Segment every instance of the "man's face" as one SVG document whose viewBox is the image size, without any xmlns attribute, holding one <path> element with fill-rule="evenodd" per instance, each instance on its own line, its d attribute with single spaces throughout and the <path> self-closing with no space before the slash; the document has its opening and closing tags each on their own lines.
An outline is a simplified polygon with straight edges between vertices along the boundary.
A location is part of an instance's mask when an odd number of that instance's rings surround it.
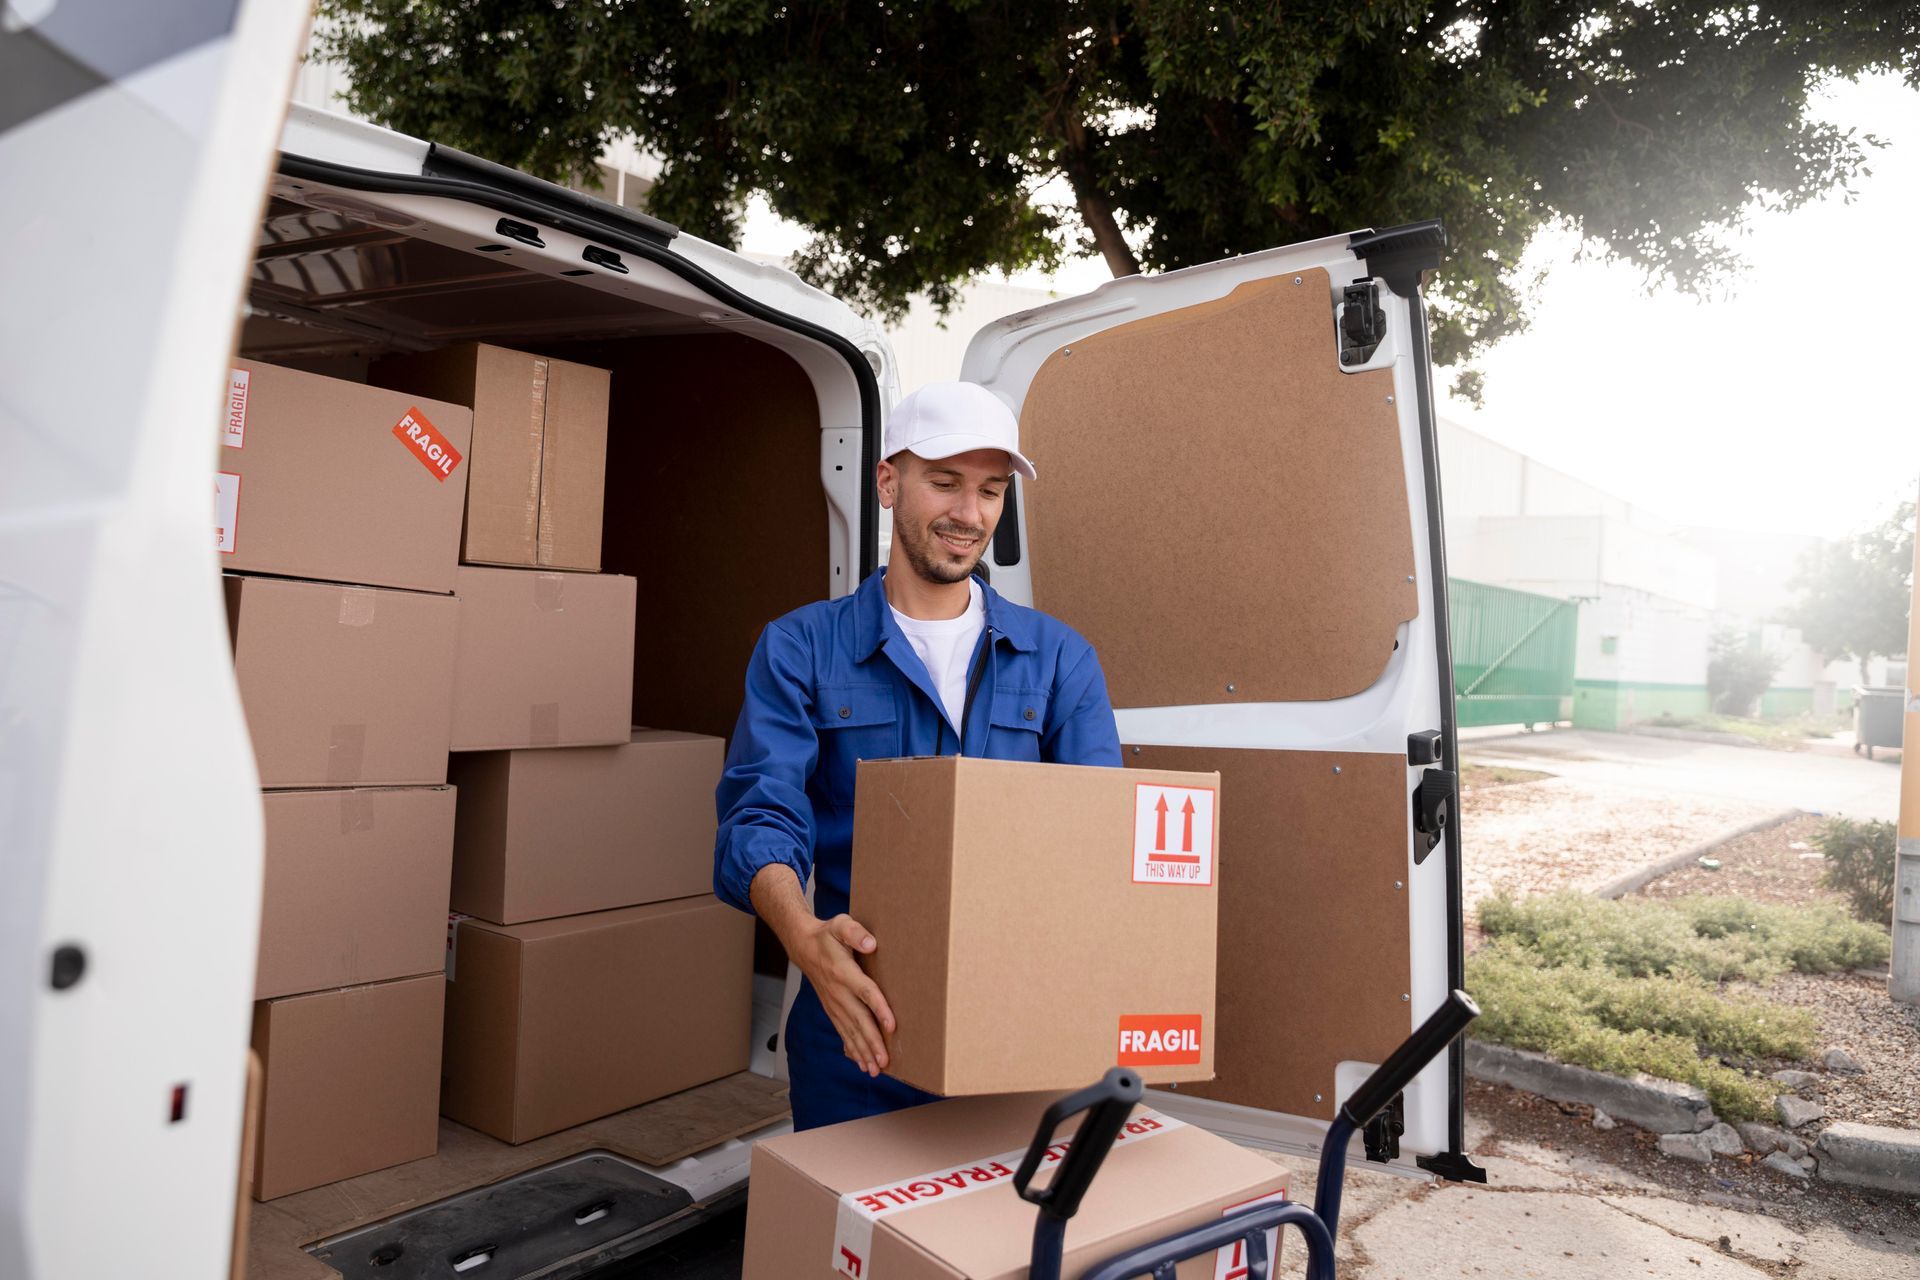
<svg viewBox="0 0 1920 1280">
<path fill-rule="evenodd" d="M 979 450 L 938 460 L 926 460 L 906 452 L 878 465 L 877 480 L 882 505 L 893 512 L 893 540 L 914 572 L 928 582 L 942 584 L 961 582 L 970 574 L 986 548 L 1000 519 L 1012 471 L 1008 455 L 1002 450 Z"/>
</svg>

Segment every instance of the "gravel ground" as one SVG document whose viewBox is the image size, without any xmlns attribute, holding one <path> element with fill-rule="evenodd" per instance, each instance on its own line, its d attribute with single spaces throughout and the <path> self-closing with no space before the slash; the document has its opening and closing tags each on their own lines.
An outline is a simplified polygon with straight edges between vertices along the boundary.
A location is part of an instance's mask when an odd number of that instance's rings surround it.
<svg viewBox="0 0 1920 1280">
<path fill-rule="evenodd" d="M 1476 918 L 1478 903 L 1501 889 L 1517 896 L 1531 896 L 1568 888 L 1590 890 L 1671 853 L 1702 842 L 1778 811 L 1749 802 L 1692 795 L 1664 795 L 1548 775 L 1540 780 L 1477 786 L 1470 766 L 1461 797 L 1464 856 L 1464 904 L 1469 920 Z"/>
<path fill-rule="evenodd" d="M 1812 841 L 1826 820 L 1814 815 L 1803 815 L 1780 825 L 1744 835 L 1715 849 L 1711 855 L 1723 865 L 1716 871 L 1697 866 L 1684 868 L 1654 881 L 1643 890 L 1645 896 L 1666 898 L 1700 894 L 1734 896 L 1773 903 L 1799 904 L 1828 901 L 1845 906 L 1845 896 L 1822 888 L 1818 882 L 1826 864 Z"/>
<path fill-rule="evenodd" d="M 1781 1003 L 1812 1010 L 1819 1024 L 1819 1052 L 1841 1047 L 1866 1069 L 1858 1076 L 1820 1071 L 1824 1083 L 1813 1095 L 1826 1105 L 1830 1118 L 1906 1128 L 1920 1128 L 1920 1006 L 1894 1004 L 1886 995 L 1885 979 L 1854 974 L 1790 974 L 1762 992 Z M 1824 862 L 1812 840 L 1825 820 L 1809 815 L 1733 840 L 1712 852 L 1722 865 L 1718 872 L 1691 866 L 1652 882 L 1643 892 L 1651 898 L 1711 893 L 1786 904 L 1830 902 L 1845 906 L 1845 898 L 1818 885 Z"/>
</svg>

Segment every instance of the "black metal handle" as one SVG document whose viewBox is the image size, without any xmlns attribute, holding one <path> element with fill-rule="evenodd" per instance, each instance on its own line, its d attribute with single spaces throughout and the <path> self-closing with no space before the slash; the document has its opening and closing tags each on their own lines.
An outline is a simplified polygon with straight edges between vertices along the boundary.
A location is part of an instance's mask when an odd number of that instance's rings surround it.
<svg viewBox="0 0 1920 1280">
<path fill-rule="evenodd" d="M 1053 1102 L 1043 1114 L 1034 1138 L 1015 1173 L 1014 1187 L 1021 1198 L 1040 1207 L 1044 1214 L 1063 1220 L 1071 1218 L 1144 1089 L 1139 1075 L 1117 1067 L 1109 1069 L 1100 1082 Z M 1029 1185 L 1053 1141 L 1053 1135 L 1064 1121 L 1081 1112 L 1087 1113 L 1047 1187 L 1036 1190 Z"/>
<path fill-rule="evenodd" d="M 1355 1128 L 1363 1128 L 1383 1109 L 1480 1014 L 1479 1006 L 1463 991 L 1456 989 L 1430 1017 L 1388 1057 L 1342 1105 L 1341 1110 Z"/>
</svg>

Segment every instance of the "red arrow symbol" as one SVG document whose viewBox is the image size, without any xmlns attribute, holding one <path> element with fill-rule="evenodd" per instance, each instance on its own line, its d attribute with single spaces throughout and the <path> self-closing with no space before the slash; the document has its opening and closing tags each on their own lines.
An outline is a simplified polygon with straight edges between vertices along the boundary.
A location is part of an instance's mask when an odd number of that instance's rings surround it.
<svg viewBox="0 0 1920 1280">
<path fill-rule="evenodd" d="M 1195 808 L 1191 796 L 1188 795 L 1182 808 L 1184 823 L 1182 852 L 1193 853 L 1193 828 Z"/>
<path fill-rule="evenodd" d="M 1156 819 L 1156 834 L 1155 851 L 1164 851 L 1166 847 L 1166 817 L 1168 806 L 1164 792 L 1159 797 L 1155 805 Z"/>
</svg>

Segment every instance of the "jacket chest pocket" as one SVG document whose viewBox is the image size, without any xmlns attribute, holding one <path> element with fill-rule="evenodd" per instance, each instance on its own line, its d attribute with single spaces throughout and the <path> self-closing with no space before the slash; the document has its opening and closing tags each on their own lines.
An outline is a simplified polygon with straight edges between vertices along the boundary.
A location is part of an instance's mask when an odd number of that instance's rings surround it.
<svg viewBox="0 0 1920 1280">
<path fill-rule="evenodd" d="M 819 686 L 813 711 L 813 724 L 821 747 L 817 772 L 825 798 L 838 807 L 850 807 L 854 800 L 857 762 L 862 759 L 891 759 L 903 755 L 900 722 L 893 688 L 880 684 Z"/>
<path fill-rule="evenodd" d="M 987 753 L 992 758 L 1036 762 L 1041 759 L 1040 742 L 1047 725 L 1048 691 L 996 686 L 993 692 Z"/>
</svg>

